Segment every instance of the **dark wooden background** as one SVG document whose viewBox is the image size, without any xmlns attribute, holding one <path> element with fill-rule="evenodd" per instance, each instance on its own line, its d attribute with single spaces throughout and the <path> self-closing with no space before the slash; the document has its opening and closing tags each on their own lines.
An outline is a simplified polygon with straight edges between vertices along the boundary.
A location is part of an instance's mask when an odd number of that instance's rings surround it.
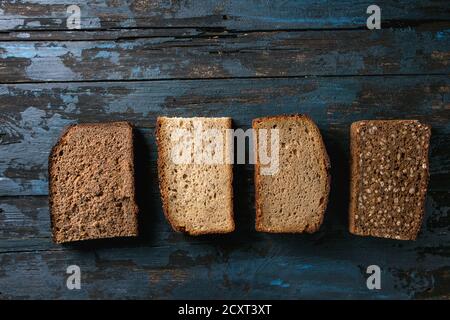
<svg viewBox="0 0 450 320">
<path fill-rule="evenodd" d="M 272 298 L 279 299 L 354 298 L 371 299 L 450 298 L 450 146 L 450 0 L 418 0 L 376 1 L 382 10 L 382 30 L 366 29 L 366 9 L 373 1 L 291 1 L 231 0 L 206 1 L 86 0 L 1 0 L 0 10 L 0 299 L 59 298 L 153 298 Z M 156 152 L 154 129 L 156 116 L 231 116 L 236 127 L 248 128 L 254 117 L 297 112 L 311 115 L 322 131 L 332 163 L 332 191 L 324 224 L 318 233 L 311 235 L 275 235 L 254 232 L 253 169 L 251 165 L 235 166 L 235 211 L 237 231 L 229 235 L 194 238 L 173 232 L 163 218 L 156 180 Z M 137 126 L 137 181 L 142 235 L 139 239 L 98 241 L 67 245 L 54 245 L 51 240 L 47 199 L 47 156 L 64 126 L 73 122 L 129 120 Z M 362 119 L 392 119 L 415 118 L 432 125 L 430 184 L 423 227 L 417 242 L 407 242 L 352 236 L 347 232 L 349 131 L 350 122 Z M 365 269 L 373 263 L 382 268 L 382 290 L 367 290 Z M 66 289 L 66 267 L 73 264 L 79 265 L 82 273 L 82 290 Z M 77 4 L 81 7 L 82 30 L 66 29 L 67 6 Z"/>
</svg>

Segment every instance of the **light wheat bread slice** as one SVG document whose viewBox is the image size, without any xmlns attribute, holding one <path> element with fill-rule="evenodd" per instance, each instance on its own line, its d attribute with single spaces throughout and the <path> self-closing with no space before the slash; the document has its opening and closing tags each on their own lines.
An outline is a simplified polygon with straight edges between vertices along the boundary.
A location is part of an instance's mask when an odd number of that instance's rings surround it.
<svg viewBox="0 0 450 320">
<path fill-rule="evenodd" d="M 405 240 L 415 240 L 422 224 L 429 173 L 428 154 L 431 127 L 414 120 L 367 120 L 353 123 L 351 127 L 351 194 L 349 214 L 349 228 L 351 233 L 364 236 L 371 236 Z"/>
<path fill-rule="evenodd" d="M 256 227 L 256 231 L 278 233 L 312 233 L 318 230 L 322 223 L 327 204 L 330 187 L 330 162 L 319 130 L 312 120 L 304 115 L 288 115 L 253 119 L 253 127 L 255 136 L 255 154 L 256 158 L 255 173 Z M 263 175 L 259 155 L 262 137 L 259 136 L 261 129 L 278 129 L 279 139 L 279 171 L 272 175 Z M 270 135 L 266 137 L 267 145 L 270 145 Z"/>
<path fill-rule="evenodd" d="M 56 243 L 93 239 L 119 237 L 137 236 L 138 232 L 137 206 L 135 200 L 134 174 L 133 129 L 130 123 L 124 122 L 114 122 L 110 123 L 80 124 L 68 127 L 52 150 L 49 159 L 49 197 L 53 238 Z"/>
<path fill-rule="evenodd" d="M 229 160 L 228 152 L 232 145 L 227 130 L 232 128 L 232 122 L 230 118 L 180 118 L 158 117 L 157 122 L 158 166 L 159 183 L 164 213 L 167 219 L 175 231 L 185 232 L 191 235 L 232 232 L 235 228 L 233 216 L 233 192 L 232 183 L 233 177 L 232 166 Z M 216 157 L 222 149 L 222 156 L 220 161 L 214 163 L 195 160 L 195 155 L 204 152 L 208 154 L 207 150 L 214 150 Z M 202 139 L 201 136 L 211 129 L 217 131 L 217 137 L 222 137 L 222 143 L 208 138 Z M 190 161 L 181 162 L 174 159 L 174 155 L 193 157 Z M 182 135 L 176 136 L 177 130 Z M 194 148 L 194 140 L 198 140 Z M 213 146 L 214 141 L 218 144 Z"/>
</svg>

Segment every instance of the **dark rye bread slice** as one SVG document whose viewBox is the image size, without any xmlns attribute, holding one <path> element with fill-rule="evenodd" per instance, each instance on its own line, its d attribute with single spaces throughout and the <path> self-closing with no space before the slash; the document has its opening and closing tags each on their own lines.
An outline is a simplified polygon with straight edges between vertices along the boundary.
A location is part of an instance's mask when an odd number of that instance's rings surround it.
<svg viewBox="0 0 450 320">
<path fill-rule="evenodd" d="M 126 122 L 112 122 L 110 123 L 80 124 L 68 127 L 52 150 L 49 159 L 49 189 L 51 220 L 54 242 L 59 243 L 91 239 L 138 236 L 137 206 L 135 200 L 134 174 L 133 129 L 132 125 Z"/>
<path fill-rule="evenodd" d="M 318 230 L 322 223 L 328 200 L 330 185 L 330 162 L 319 130 L 313 121 L 305 115 L 284 115 L 254 119 L 252 124 L 255 131 L 255 154 L 256 158 L 255 171 L 256 230 L 261 232 L 284 233 L 312 233 Z M 259 129 L 279 129 L 279 168 L 277 173 L 273 175 L 262 175 L 258 152 L 261 143 L 259 135 Z M 267 145 L 270 145 L 270 137 L 267 135 Z"/>
<path fill-rule="evenodd" d="M 193 163 L 181 163 L 172 160 L 172 153 L 177 147 L 177 153 L 194 155 L 194 149 L 190 144 L 194 139 L 195 132 L 194 127 L 202 126 L 202 133 L 209 129 L 218 130 L 223 139 L 224 152 L 232 146 L 226 131 L 232 128 L 232 122 L 230 118 L 180 118 L 158 117 L 157 122 L 158 166 L 159 183 L 163 206 L 164 214 L 174 230 L 194 235 L 217 233 L 228 233 L 234 231 L 233 206 L 233 193 L 232 182 L 233 178 L 232 165 L 223 158 L 224 162 L 217 164 L 205 164 L 201 162 Z M 186 130 L 186 134 L 174 140 L 171 134 L 179 129 Z M 189 143 L 178 150 L 178 144 L 183 141 Z M 203 140 L 199 151 L 204 152 L 206 146 Z"/>
<path fill-rule="evenodd" d="M 416 120 L 370 120 L 356 122 L 351 125 L 351 194 L 349 214 L 349 226 L 350 232 L 357 235 L 389 238 L 403 240 L 415 240 L 422 223 L 429 172 L 428 153 L 431 130 L 430 126 L 423 124 Z"/>
</svg>

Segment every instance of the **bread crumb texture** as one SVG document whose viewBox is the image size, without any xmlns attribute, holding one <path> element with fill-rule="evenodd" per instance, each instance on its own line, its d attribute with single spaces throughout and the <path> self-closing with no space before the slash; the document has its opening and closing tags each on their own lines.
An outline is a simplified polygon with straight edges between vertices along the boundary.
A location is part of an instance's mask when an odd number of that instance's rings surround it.
<svg viewBox="0 0 450 320">
<path fill-rule="evenodd" d="M 431 131 L 430 127 L 415 120 L 380 120 L 376 121 L 362 121 L 351 124 L 351 175 L 350 232 L 359 235 L 372 236 L 404 240 L 412 240 L 416 238 L 422 224 L 429 173 L 428 153 Z"/>
<path fill-rule="evenodd" d="M 260 175 L 260 165 L 258 156 L 255 171 L 256 207 L 256 229 L 263 232 L 286 233 L 299 233 L 306 232 L 311 233 L 317 231 L 322 223 L 328 200 L 328 196 L 330 187 L 329 160 L 319 129 L 309 117 L 302 115 L 293 115 L 289 116 L 279 116 L 255 119 L 252 123 L 257 135 L 256 152 L 258 155 L 260 143 L 258 129 L 279 129 L 279 171 L 273 175 Z M 266 136 L 268 146 L 270 144 L 270 136 Z"/>
<path fill-rule="evenodd" d="M 225 151 L 229 150 L 231 142 L 227 134 L 227 130 L 232 128 L 231 118 L 179 118 L 159 117 L 157 121 L 158 167 L 158 172 L 161 196 L 165 215 L 174 230 L 192 235 L 219 233 L 228 233 L 234 231 L 233 206 L 232 165 L 225 161 Z M 194 140 L 201 141 L 201 145 L 195 147 L 196 152 L 203 152 L 222 149 L 224 154 L 224 161 L 216 164 L 190 163 L 178 163 L 172 159 L 172 148 L 177 146 L 177 152 L 187 153 L 194 159 Z M 210 129 L 218 130 L 223 145 L 217 145 L 210 139 L 194 139 L 200 124 L 202 133 Z M 177 137 L 177 141 L 173 141 L 172 133 L 180 129 L 185 130 L 186 134 Z"/>
<path fill-rule="evenodd" d="M 90 124 L 75 125 L 68 128 L 52 151 L 49 160 L 50 203 L 53 237 L 57 243 L 91 239 L 133 236 L 138 234 L 137 209 L 135 198 L 133 155 L 133 130 L 131 125 L 125 122 Z"/>
</svg>

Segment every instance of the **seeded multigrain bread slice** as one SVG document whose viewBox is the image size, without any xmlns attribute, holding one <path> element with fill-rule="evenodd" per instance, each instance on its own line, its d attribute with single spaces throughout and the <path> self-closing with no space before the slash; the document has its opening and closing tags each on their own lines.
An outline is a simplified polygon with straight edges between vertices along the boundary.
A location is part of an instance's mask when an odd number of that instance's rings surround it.
<svg viewBox="0 0 450 320">
<path fill-rule="evenodd" d="M 53 238 L 56 243 L 103 238 L 138 236 L 138 230 L 137 213 L 138 209 L 135 201 L 133 141 L 133 129 L 130 123 L 124 122 L 114 122 L 110 123 L 80 124 L 68 127 L 52 150 L 49 159 L 49 197 Z"/>
<path fill-rule="evenodd" d="M 232 122 L 230 118 L 179 118 L 157 117 L 158 170 L 159 181 L 164 213 L 174 230 L 194 235 L 232 232 L 235 228 L 233 216 L 233 190 L 232 186 L 233 174 L 228 152 L 232 145 L 227 130 L 232 128 Z M 196 158 L 199 154 L 216 155 L 215 162 L 211 162 L 206 159 Z M 207 132 L 211 132 L 216 131 L 215 137 L 219 137 L 220 141 L 208 136 Z M 182 161 L 174 158 L 175 156 L 192 158 Z"/>
<path fill-rule="evenodd" d="M 416 120 L 373 120 L 355 122 L 351 127 L 351 194 L 349 218 L 349 228 L 351 233 L 364 236 L 371 236 L 405 240 L 415 240 L 422 223 L 429 172 L 428 155 L 431 127 Z"/>
<path fill-rule="evenodd" d="M 319 130 L 313 121 L 305 115 L 293 115 L 289 116 L 278 116 L 254 119 L 252 124 L 255 131 L 255 154 L 256 158 L 255 173 L 256 230 L 262 232 L 285 233 L 312 233 L 318 230 L 322 223 L 327 204 L 330 187 L 330 162 Z M 259 153 L 263 137 L 259 135 L 262 129 L 278 129 L 279 141 L 279 160 L 278 171 L 272 174 L 263 174 Z M 271 136 L 266 135 L 266 145 L 270 145 Z"/>
</svg>

